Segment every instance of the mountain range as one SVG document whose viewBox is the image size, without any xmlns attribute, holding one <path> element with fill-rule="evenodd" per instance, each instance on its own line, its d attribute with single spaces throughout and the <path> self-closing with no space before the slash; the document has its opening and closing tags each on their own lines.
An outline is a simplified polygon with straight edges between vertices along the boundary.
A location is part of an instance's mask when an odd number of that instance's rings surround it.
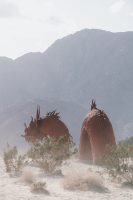
<svg viewBox="0 0 133 200">
<path fill-rule="evenodd" d="M 98 107 L 104 109 L 110 118 L 114 128 L 117 139 L 133 136 L 133 114 L 132 110 L 133 104 L 133 32 L 124 32 L 114 33 L 102 30 L 92 29 L 85 29 L 58 40 L 43 53 L 28 53 L 14 60 L 4 57 L 0 57 L 0 135 L 3 136 L 5 143 L 8 137 L 9 142 L 24 143 L 20 140 L 20 136 L 23 130 L 23 125 L 36 111 L 37 103 L 41 106 L 42 115 L 45 115 L 47 111 L 51 111 L 55 109 L 61 113 L 62 118 L 69 128 L 75 140 L 79 142 L 80 128 L 84 117 L 90 109 L 91 99 L 95 99 Z"/>
</svg>

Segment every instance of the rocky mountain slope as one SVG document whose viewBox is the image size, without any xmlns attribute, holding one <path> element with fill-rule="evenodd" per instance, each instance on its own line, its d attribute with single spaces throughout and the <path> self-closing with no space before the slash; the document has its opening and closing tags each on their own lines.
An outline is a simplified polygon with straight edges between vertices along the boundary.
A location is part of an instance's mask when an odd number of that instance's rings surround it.
<svg viewBox="0 0 133 200">
<path fill-rule="evenodd" d="M 12 125 L 7 124 L 5 129 L 0 128 L 0 133 L 3 134 L 7 129 L 12 130 L 11 126 L 15 126 L 14 134 L 20 131 L 20 126 L 17 127 L 15 120 L 21 118 L 20 123 L 23 124 L 26 120 L 25 115 L 21 112 L 21 108 L 26 111 L 31 106 L 26 104 L 34 99 L 54 99 L 54 101 L 49 108 L 49 111 L 58 105 L 60 101 L 65 102 L 69 102 L 70 111 L 64 118 L 73 130 L 73 126 L 77 127 L 73 134 L 74 135 L 80 132 L 79 127 L 83 116 L 89 110 L 90 104 L 92 98 L 96 99 L 99 107 L 103 108 L 109 115 L 112 121 L 118 139 L 132 135 L 133 127 L 133 114 L 132 110 L 133 100 L 133 80 L 132 76 L 133 72 L 133 32 L 113 33 L 101 30 L 93 30 L 86 29 L 58 40 L 43 53 L 30 53 L 18 58 L 14 60 L 4 57 L 0 57 L 0 127 L 3 127 L 6 122 L 11 119 L 14 119 Z M 73 122 L 72 110 L 74 104 L 78 106 L 79 112 L 76 111 L 77 120 L 75 125 Z M 17 118 L 8 114 L 10 111 L 9 107 L 16 110 L 17 114 Z M 64 102 L 64 106 L 62 110 L 58 109 L 65 115 L 67 105 Z M 36 109 L 36 104 L 28 114 L 28 115 Z M 2 122 L 2 115 L 8 116 Z M 82 108 L 80 111 L 79 107 Z"/>
</svg>

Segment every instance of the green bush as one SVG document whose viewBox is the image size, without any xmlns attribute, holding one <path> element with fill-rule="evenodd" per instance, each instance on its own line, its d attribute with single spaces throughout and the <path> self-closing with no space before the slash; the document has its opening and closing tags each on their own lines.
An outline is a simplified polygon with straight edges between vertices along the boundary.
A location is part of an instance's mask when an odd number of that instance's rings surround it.
<svg viewBox="0 0 133 200">
<path fill-rule="evenodd" d="M 131 156 L 130 155 L 130 150 L 127 146 L 122 144 L 119 144 L 115 147 L 107 147 L 107 152 L 109 152 L 105 154 L 101 160 L 101 164 L 106 167 L 110 175 L 114 178 L 119 178 L 119 180 L 122 180 L 133 184 L 133 170 L 132 161 L 133 161 Z"/>
<path fill-rule="evenodd" d="M 5 151 L 4 152 L 4 161 L 6 169 L 6 172 L 10 173 L 12 175 L 16 175 L 20 173 L 21 171 L 22 173 L 22 170 L 24 163 L 25 156 L 18 155 L 18 151 L 16 146 L 12 147 L 11 148 L 8 144 L 7 147 Z"/>
<path fill-rule="evenodd" d="M 31 158 L 33 162 L 38 164 L 45 172 L 50 174 L 55 172 L 56 169 L 57 171 L 58 166 L 60 166 L 64 160 L 68 158 L 76 152 L 75 145 L 72 140 L 73 139 L 68 140 L 68 137 L 66 140 L 66 137 L 61 137 L 57 139 L 53 137 L 48 137 L 50 136 L 46 137 L 43 140 L 35 142 L 30 149 L 27 154 L 29 158 Z"/>
<path fill-rule="evenodd" d="M 133 137 L 129 137 L 131 138 L 128 138 L 119 142 L 119 145 L 121 145 L 128 149 L 128 150 L 130 157 L 133 157 Z"/>
</svg>

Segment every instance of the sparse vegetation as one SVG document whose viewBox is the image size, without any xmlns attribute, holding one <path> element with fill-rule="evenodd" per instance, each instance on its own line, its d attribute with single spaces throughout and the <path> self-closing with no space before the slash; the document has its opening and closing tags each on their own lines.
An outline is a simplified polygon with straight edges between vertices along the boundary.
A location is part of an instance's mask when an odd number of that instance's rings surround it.
<svg viewBox="0 0 133 200">
<path fill-rule="evenodd" d="M 6 173 L 7 172 L 11 175 L 19 175 L 22 171 L 23 165 L 24 167 L 24 162 L 25 156 L 22 156 L 18 154 L 18 151 L 16 146 L 12 147 L 11 148 L 8 144 L 7 147 L 5 151 L 4 152 L 4 161 L 6 169 Z"/>
<path fill-rule="evenodd" d="M 23 166 L 25 165 L 27 159 L 27 165 L 29 162 L 29 160 L 34 164 L 36 165 L 45 171 L 45 173 L 55 175 L 62 175 L 62 173 L 59 167 L 62 163 L 63 161 L 67 159 L 75 153 L 77 152 L 75 145 L 73 142 L 72 138 L 69 139 L 65 137 L 64 136 L 57 139 L 53 137 L 48 136 L 43 139 L 44 140 L 39 140 L 32 144 L 32 146 L 27 153 L 23 156 L 19 155 L 18 151 L 16 146 L 12 147 L 11 148 L 8 144 L 6 149 L 4 152 L 4 159 L 6 170 L 6 171 L 12 175 L 16 175 L 22 173 Z"/>
<path fill-rule="evenodd" d="M 57 139 L 53 137 L 48 137 L 50 136 L 46 137 L 43 140 L 35 142 L 29 151 L 28 150 L 27 156 L 32 159 L 33 162 L 35 163 L 47 173 L 50 174 L 54 174 L 54 173 L 62 163 L 63 161 L 71 156 L 76 152 L 75 145 L 72 140 L 68 140 L 68 137 L 66 140 L 66 137 L 61 137 Z"/>
<path fill-rule="evenodd" d="M 33 183 L 31 187 L 31 191 L 35 193 L 41 193 L 49 195 L 49 193 L 46 188 L 46 182 L 35 182 L 37 183 Z"/>
<path fill-rule="evenodd" d="M 124 182 L 122 181 L 129 183 L 133 185 L 133 167 L 132 162 L 133 160 L 131 156 L 131 152 L 129 146 L 124 143 L 121 143 L 116 146 L 118 147 L 108 147 L 108 148 L 107 152 L 110 152 L 108 153 L 106 153 L 101 160 L 101 164 L 105 166 L 106 166 L 107 169 L 109 173 L 113 178 L 117 178 L 118 180 Z"/>
<path fill-rule="evenodd" d="M 122 140 L 118 143 L 121 144 L 128 145 L 132 146 L 133 144 L 133 137 L 130 137 L 124 140 Z"/>
<path fill-rule="evenodd" d="M 129 137 L 131 138 L 128 138 L 119 142 L 119 145 L 121 145 L 128 149 L 128 150 L 130 157 L 133 157 L 133 137 Z"/>
</svg>

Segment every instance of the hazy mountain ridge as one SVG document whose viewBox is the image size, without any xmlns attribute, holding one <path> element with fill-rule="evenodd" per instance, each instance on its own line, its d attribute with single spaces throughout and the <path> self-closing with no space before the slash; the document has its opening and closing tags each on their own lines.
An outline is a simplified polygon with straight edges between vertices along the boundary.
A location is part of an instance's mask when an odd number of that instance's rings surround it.
<svg viewBox="0 0 133 200">
<path fill-rule="evenodd" d="M 24 104 L 31 99 L 42 99 L 53 98 L 64 101 L 75 102 L 81 105 L 86 111 L 89 110 L 90 102 L 92 98 L 96 99 L 99 107 L 103 108 L 109 115 L 117 132 L 120 135 L 124 130 L 127 135 L 133 134 L 126 130 L 129 129 L 133 132 L 133 114 L 131 110 L 133 99 L 132 88 L 133 90 L 133 81 L 132 77 L 133 71 L 133 58 L 132 54 L 133 50 L 133 32 L 113 33 L 100 30 L 93 30 L 85 29 L 57 41 L 43 53 L 30 53 L 18 58 L 16 60 L 0 57 L 0 105 L 1 111 L 8 106 Z M 69 121 L 71 121 L 71 111 L 70 114 Z M 125 131 L 123 127 L 128 127 Z"/>
</svg>

